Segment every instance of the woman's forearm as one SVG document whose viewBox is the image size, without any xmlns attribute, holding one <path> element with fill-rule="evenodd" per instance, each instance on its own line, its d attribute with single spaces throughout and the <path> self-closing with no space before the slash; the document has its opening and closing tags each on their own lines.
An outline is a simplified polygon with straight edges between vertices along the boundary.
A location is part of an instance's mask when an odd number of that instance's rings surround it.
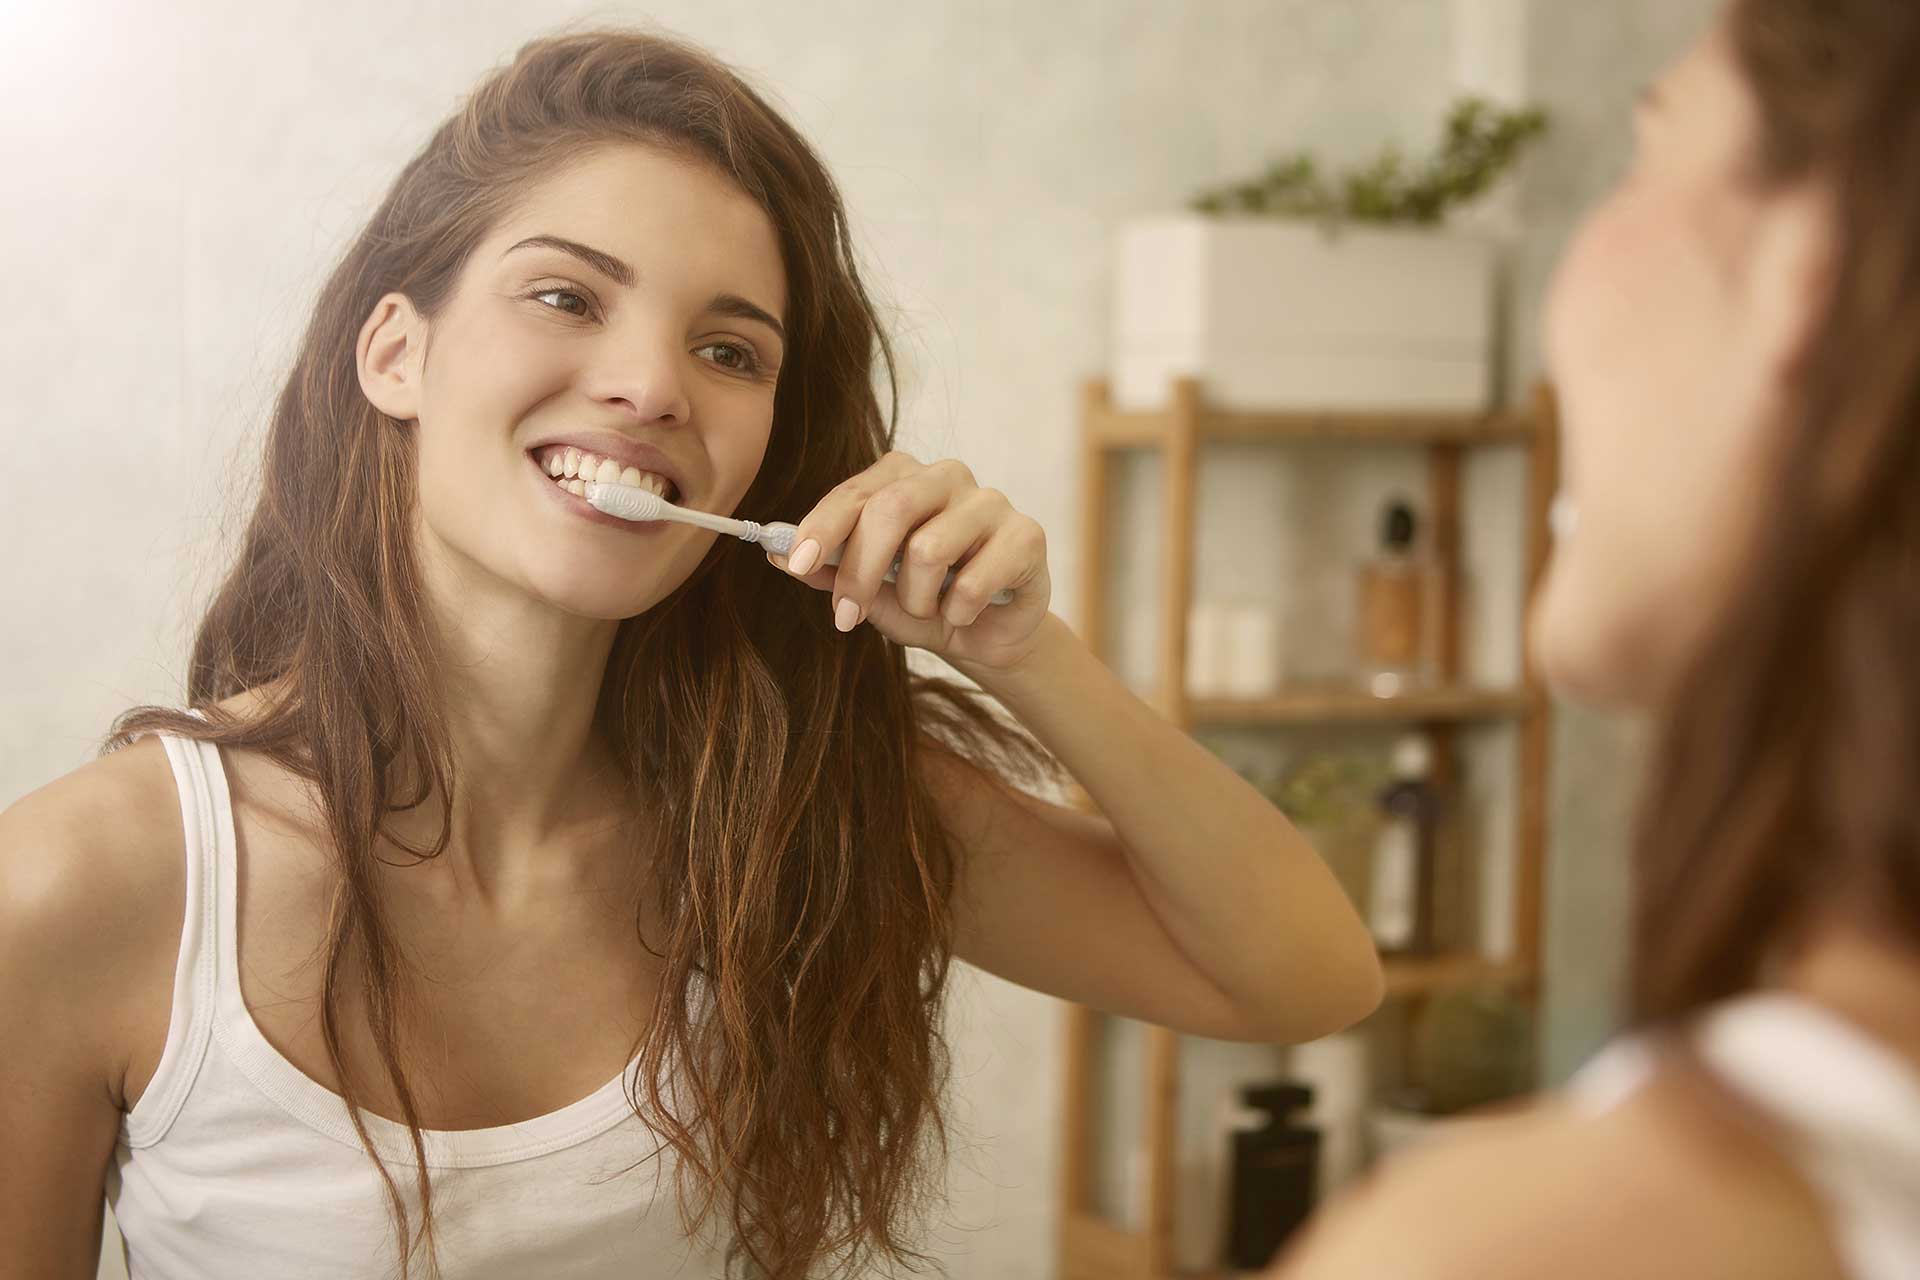
<svg viewBox="0 0 1920 1280">
<path fill-rule="evenodd" d="M 1030 658 L 1014 669 L 959 669 L 995 697 L 1055 755 L 1111 822 L 1142 892 L 1186 955 L 1273 1041 L 1297 1042 L 1330 1033 L 1363 1018 L 1379 1004 L 1383 988 L 1378 956 L 1366 927 L 1329 868 L 1292 825 L 1259 791 L 1130 692 L 1057 615 L 1049 614 Z"/>
</svg>

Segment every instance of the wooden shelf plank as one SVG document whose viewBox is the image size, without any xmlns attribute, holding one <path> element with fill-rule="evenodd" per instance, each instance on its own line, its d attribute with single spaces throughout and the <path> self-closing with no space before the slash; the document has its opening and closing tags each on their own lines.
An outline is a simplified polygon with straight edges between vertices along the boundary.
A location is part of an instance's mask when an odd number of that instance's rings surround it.
<svg viewBox="0 0 1920 1280">
<path fill-rule="evenodd" d="M 1533 977 L 1530 967 L 1522 961 L 1497 959 L 1468 954 L 1455 954 L 1413 959 L 1388 958 L 1383 962 L 1386 990 L 1388 997 L 1423 994 L 1479 982 L 1489 982 L 1521 986 L 1531 985 Z"/>
<path fill-rule="evenodd" d="M 1525 443 L 1536 435 L 1533 417 L 1525 413 L 1505 412 L 1479 413 L 1241 412 L 1205 408 L 1198 415 L 1195 432 L 1199 441 L 1229 443 L 1269 442 L 1376 443 L 1413 445 Z M 1176 410 L 1128 411 L 1102 406 L 1087 412 L 1087 438 L 1108 450 L 1158 448 L 1173 438 Z"/>
<path fill-rule="evenodd" d="M 1060 1280 L 1149 1280 L 1150 1267 L 1146 1263 L 1146 1245 L 1144 1236 L 1126 1230 L 1090 1214 L 1068 1210 L 1063 1217 L 1061 1234 L 1063 1253 Z"/>
<path fill-rule="evenodd" d="M 1140 412 L 1125 412 L 1104 408 L 1086 410 L 1084 430 L 1087 441 L 1097 449 L 1119 450 L 1161 447 L 1171 437 L 1173 416 L 1170 411 Z"/>
<path fill-rule="evenodd" d="M 1493 720 L 1524 717 L 1534 708 L 1535 696 L 1526 689 L 1478 689 L 1461 687 L 1430 689 L 1382 697 L 1362 689 L 1339 687 L 1317 688 L 1307 687 L 1264 698 L 1192 698 L 1187 707 L 1195 725 L 1259 725 Z"/>
<path fill-rule="evenodd" d="M 1295 440 L 1335 442 L 1354 441 L 1413 444 L 1511 442 L 1525 441 L 1533 434 L 1531 419 L 1525 415 L 1499 412 L 1474 414 L 1401 412 L 1395 413 L 1324 412 L 1257 413 L 1214 410 L 1204 413 L 1200 419 L 1200 437 L 1207 441 L 1238 442 Z"/>
</svg>

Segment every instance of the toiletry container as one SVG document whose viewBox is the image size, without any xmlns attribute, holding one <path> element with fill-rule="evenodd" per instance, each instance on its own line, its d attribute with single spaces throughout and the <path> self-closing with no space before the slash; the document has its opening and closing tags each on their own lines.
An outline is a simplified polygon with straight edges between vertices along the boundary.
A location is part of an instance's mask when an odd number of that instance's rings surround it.
<svg viewBox="0 0 1920 1280">
<path fill-rule="evenodd" d="M 1229 657 L 1227 691 L 1230 696 L 1245 698 L 1269 697 L 1278 692 L 1280 659 L 1279 616 L 1275 607 L 1262 601 L 1247 600 L 1236 602 L 1229 610 Z"/>
<path fill-rule="evenodd" d="M 1191 697 L 1213 697 L 1222 694 L 1228 686 L 1230 653 L 1229 619 L 1225 607 L 1211 600 L 1198 600 L 1191 607 L 1188 619 L 1186 667 L 1186 691 Z"/>
<path fill-rule="evenodd" d="M 1367 1155 L 1367 1116 L 1371 1103 L 1371 1085 L 1367 1038 L 1359 1031 L 1347 1031 L 1292 1046 L 1288 1052 L 1288 1076 L 1310 1088 L 1313 1100 L 1305 1115 L 1322 1137 L 1316 1190 L 1321 1199 L 1335 1194 L 1364 1169 Z"/>
<path fill-rule="evenodd" d="M 1360 566 L 1357 587 L 1358 616 L 1355 620 L 1356 655 L 1363 684 L 1378 696 L 1392 696 L 1432 682 L 1435 674 L 1435 614 L 1439 596 L 1438 570 L 1420 542 L 1417 517 L 1410 503 L 1396 498 L 1382 512 L 1379 550 Z"/>
<path fill-rule="evenodd" d="M 1255 600 L 1200 600 L 1193 605 L 1188 618 L 1187 689 L 1189 696 L 1253 698 L 1271 696 L 1279 689 L 1280 644 L 1278 611 L 1270 604 Z"/>
<path fill-rule="evenodd" d="M 1432 750 L 1424 736 L 1412 732 L 1398 739 L 1392 751 L 1392 780 L 1379 796 L 1382 824 L 1376 837 L 1371 866 L 1367 920 L 1376 945 L 1383 954 L 1423 954 L 1432 951 L 1434 872 L 1439 802 L 1431 779 Z"/>
<path fill-rule="evenodd" d="M 1310 1088 L 1285 1082 L 1243 1089 L 1246 1127 L 1232 1134 L 1232 1186 L 1227 1252 L 1229 1266 L 1252 1271 L 1268 1266 L 1291 1233 L 1309 1217 L 1316 1199 L 1320 1136 L 1314 1128 L 1293 1123 L 1289 1114 L 1311 1104 Z"/>
</svg>

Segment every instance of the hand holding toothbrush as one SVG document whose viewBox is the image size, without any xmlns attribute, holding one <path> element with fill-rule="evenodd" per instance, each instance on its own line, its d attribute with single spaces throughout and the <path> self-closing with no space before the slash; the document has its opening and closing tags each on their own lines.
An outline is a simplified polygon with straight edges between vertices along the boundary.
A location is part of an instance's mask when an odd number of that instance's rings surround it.
<svg viewBox="0 0 1920 1280">
<path fill-rule="evenodd" d="M 938 653 L 958 669 L 1012 670 L 1031 652 L 1048 611 L 1051 591 L 1042 526 L 1014 509 L 1001 492 L 979 487 L 965 464 L 951 458 L 928 465 L 895 451 L 827 493 L 798 526 L 735 519 L 672 504 L 648 490 L 617 484 L 585 483 L 583 495 L 594 508 L 630 521 L 669 521 L 691 524 L 769 547 L 767 560 L 816 588 L 834 593 L 836 627 L 847 632 L 864 619 L 894 641 Z M 789 565 L 788 547 L 800 564 Z"/>
<path fill-rule="evenodd" d="M 831 592 L 837 626 L 845 632 L 865 620 L 896 643 L 933 651 L 957 667 L 1004 669 L 1017 665 L 1032 647 L 1049 608 L 1051 591 L 1044 529 L 996 490 L 980 487 L 965 463 L 949 458 L 926 464 L 897 450 L 829 491 L 799 523 L 791 557 L 769 552 L 768 560 L 813 587 Z M 992 603 L 997 592 L 1011 592 L 1010 603 Z M 897 557 L 899 567 L 891 584 L 884 579 Z M 951 570 L 953 577 L 943 596 L 941 588 Z M 822 547 L 837 564 L 822 561 Z"/>
</svg>

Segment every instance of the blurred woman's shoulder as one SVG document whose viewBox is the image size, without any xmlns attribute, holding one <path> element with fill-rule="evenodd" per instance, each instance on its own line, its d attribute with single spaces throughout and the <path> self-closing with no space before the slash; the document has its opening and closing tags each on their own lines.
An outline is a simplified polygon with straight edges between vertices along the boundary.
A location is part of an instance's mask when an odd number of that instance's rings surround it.
<svg viewBox="0 0 1920 1280">
<path fill-rule="evenodd" d="M 1598 1113 L 1565 1094 L 1551 1094 L 1528 1108 L 1486 1118 L 1462 1136 L 1437 1138 L 1397 1157 L 1322 1210 L 1271 1273 L 1278 1280 L 1325 1280 L 1391 1276 L 1399 1280 L 1631 1280 L 1652 1276 L 1684 1276 L 1694 1280 L 1845 1280 L 1822 1205 L 1764 1121 L 1683 1058 L 1663 1056 L 1640 1086 Z"/>
</svg>

